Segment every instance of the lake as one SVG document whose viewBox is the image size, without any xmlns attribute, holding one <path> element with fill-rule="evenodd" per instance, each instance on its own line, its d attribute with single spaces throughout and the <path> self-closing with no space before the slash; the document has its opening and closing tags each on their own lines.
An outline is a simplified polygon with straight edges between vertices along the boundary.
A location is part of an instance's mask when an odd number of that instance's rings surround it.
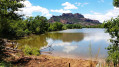
<svg viewBox="0 0 119 67">
<path fill-rule="evenodd" d="M 46 33 L 41 35 L 33 35 L 25 39 L 22 39 L 18 40 L 18 43 L 22 44 L 20 46 L 26 45 L 26 44 L 31 46 L 32 47 L 36 47 L 40 49 L 41 49 L 41 54 L 45 54 L 50 55 L 64 57 L 76 58 L 85 59 L 105 59 L 108 55 L 107 50 L 105 48 L 109 46 L 110 42 L 109 41 L 110 37 L 108 33 L 105 33 L 105 29 L 97 28 L 85 28 L 81 29 L 71 29 L 59 31 Z"/>
</svg>

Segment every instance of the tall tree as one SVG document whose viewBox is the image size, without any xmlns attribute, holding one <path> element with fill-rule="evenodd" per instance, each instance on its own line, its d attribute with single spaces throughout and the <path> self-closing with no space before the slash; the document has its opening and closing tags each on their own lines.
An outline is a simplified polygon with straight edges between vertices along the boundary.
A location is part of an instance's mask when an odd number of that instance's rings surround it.
<svg viewBox="0 0 119 67">
<path fill-rule="evenodd" d="M 23 0 L 0 0 L 0 33 L 4 34 L 2 33 L 4 33 L 8 34 L 10 30 L 10 24 L 13 23 L 14 20 L 18 20 L 21 19 L 22 16 L 17 14 L 17 13 L 14 12 L 20 10 L 18 9 L 23 7 L 25 6 L 21 3 L 19 2 L 21 1 L 25 1 Z M 5 47 L 4 40 L 0 39 L 0 60 L 4 58 Z"/>
<path fill-rule="evenodd" d="M 113 62 L 114 67 L 118 67 L 119 61 L 119 17 L 117 17 L 117 18 L 106 21 L 106 23 L 104 23 L 104 27 L 107 28 L 107 32 L 109 33 L 111 37 L 110 42 L 111 42 L 111 46 L 110 44 L 107 49 L 108 51 L 108 53 L 107 62 L 112 64 Z M 119 0 L 113 0 L 113 4 L 115 7 L 119 7 Z"/>
<path fill-rule="evenodd" d="M 8 33 L 9 31 L 10 23 L 12 23 L 12 20 L 17 20 L 21 18 L 22 16 L 23 15 L 18 15 L 18 14 L 14 12 L 20 10 L 18 9 L 23 7 L 25 6 L 21 3 L 19 2 L 21 1 L 25 1 L 23 0 L 0 0 L 0 32 L 3 33 Z"/>
<path fill-rule="evenodd" d="M 119 0 L 113 0 L 113 5 L 117 7 L 119 7 Z"/>
</svg>

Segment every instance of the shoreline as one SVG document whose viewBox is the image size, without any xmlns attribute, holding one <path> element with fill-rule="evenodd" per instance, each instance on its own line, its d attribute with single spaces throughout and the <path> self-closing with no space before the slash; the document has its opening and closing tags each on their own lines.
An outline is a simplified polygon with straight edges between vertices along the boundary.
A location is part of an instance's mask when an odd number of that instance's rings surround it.
<svg viewBox="0 0 119 67">
<path fill-rule="evenodd" d="M 56 67 L 69 67 L 69 65 L 72 67 L 95 67 L 96 66 L 98 62 L 96 61 L 87 60 L 79 59 L 66 58 L 54 56 L 42 55 L 38 56 L 28 56 L 33 59 L 29 60 L 29 62 L 23 66 L 28 67 L 51 67 L 49 66 Z"/>
</svg>

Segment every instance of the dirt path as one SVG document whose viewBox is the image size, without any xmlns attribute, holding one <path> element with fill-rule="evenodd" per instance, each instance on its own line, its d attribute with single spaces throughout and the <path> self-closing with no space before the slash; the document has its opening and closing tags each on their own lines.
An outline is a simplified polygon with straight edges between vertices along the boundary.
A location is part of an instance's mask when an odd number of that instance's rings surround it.
<svg viewBox="0 0 119 67">
<path fill-rule="evenodd" d="M 37 56 L 32 57 L 34 56 L 30 57 L 32 59 L 27 59 L 24 61 L 27 61 L 27 63 L 22 64 L 24 63 L 19 64 L 20 66 L 24 65 L 22 66 L 29 67 L 95 67 L 97 63 L 98 62 L 92 61 L 92 62 L 88 60 L 83 60 L 79 59 L 81 60 L 75 59 L 66 58 L 56 57 L 44 55 L 40 55 L 40 56 L 35 57 Z"/>
</svg>

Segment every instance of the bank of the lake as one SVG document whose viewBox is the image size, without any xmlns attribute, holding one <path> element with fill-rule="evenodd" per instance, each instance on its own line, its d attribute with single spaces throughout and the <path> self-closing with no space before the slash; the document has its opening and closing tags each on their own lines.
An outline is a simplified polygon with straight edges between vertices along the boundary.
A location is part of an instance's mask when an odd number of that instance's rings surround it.
<svg viewBox="0 0 119 67">
<path fill-rule="evenodd" d="M 49 66 L 56 67 L 96 67 L 96 66 L 98 62 L 90 60 L 74 59 L 68 58 L 57 57 L 55 56 L 42 55 L 40 56 L 35 57 L 37 56 L 31 57 L 36 59 L 30 60 L 26 65 L 25 63 L 25 67 L 51 67 Z"/>
</svg>

